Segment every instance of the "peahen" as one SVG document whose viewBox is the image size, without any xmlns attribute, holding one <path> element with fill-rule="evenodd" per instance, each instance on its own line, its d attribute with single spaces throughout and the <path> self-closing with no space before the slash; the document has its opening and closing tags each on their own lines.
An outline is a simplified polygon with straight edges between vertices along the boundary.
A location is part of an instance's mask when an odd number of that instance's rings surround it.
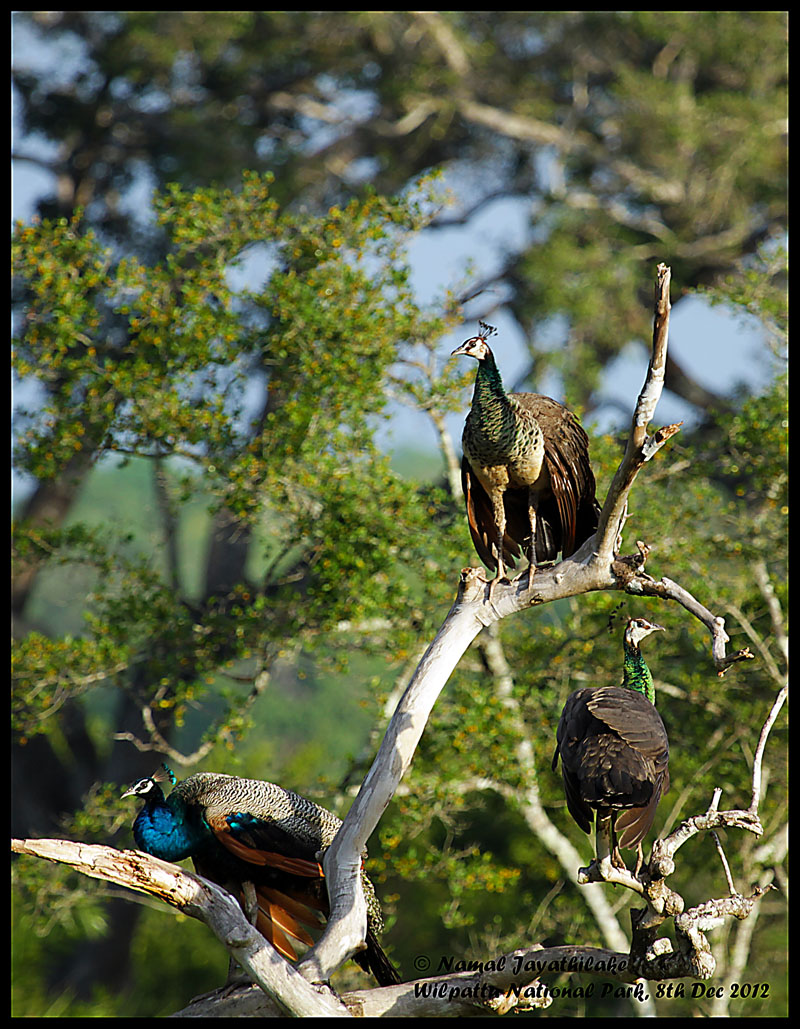
<svg viewBox="0 0 800 1029">
<path fill-rule="evenodd" d="M 607 834 L 613 864 L 625 868 L 615 836 L 619 833 L 619 846 L 639 849 L 638 869 L 642 861 L 641 844 L 652 823 L 661 795 L 669 790 L 669 744 L 664 724 L 655 706 L 655 691 L 652 676 L 639 647 L 642 639 L 663 627 L 640 617 L 628 620 L 624 635 L 623 686 L 580 687 L 567 698 L 557 729 L 557 744 L 552 763 L 553 771 L 561 755 L 563 781 L 568 809 L 578 826 L 589 834 L 596 812 L 596 843 L 598 860 L 608 853 L 605 838 Z"/>
<path fill-rule="evenodd" d="M 146 802 L 134 821 L 133 832 L 139 849 L 173 863 L 191 856 L 197 873 L 234 893 L 246 911 L 254 887 L 257 907 L 252 913 L 255 926 L 284 957 L 294 961 L 297 957 L 295 940 L 309 947 L 314 943 L 308 928 L 321 928 L 329 911 L 328 896 L 317 854 L 329 847 L 342 822 L 336 816 L 311 801 L 270 782 L 241 778 L 219 773 L 197 773 L 178 783 L 167 769 L 174 787 L 166 800 L 159 782 L 167 777 L 160 773 L 140 780 L 122 795 L 139 797 Z M 368 910 L 366 948 L 354 955 L 354 960 L 383 986 L 399 983 L 401 979 L 377 941 L 383 929 L 382 913 L 372 884 L 362 870 L 362 883 Z"/>
<path fill-rule="evenodd" d="M 575 552 L 597 529 L 599 512 L 585 431 L 566 407 L 549 397 L 532 393 L 506 393 L 488 339 L 496 330 L 481 322 L 481 335 L 468 339 L 451 354 L 476 358 L 478 366 L 472 403 L 462 434 L 462 483 L 471 535 L 477 553 L 486 566 L 496 570 L 495 583 L 504 576 L 506 567 L 514 568 L 522 550 L 529 557 L 529 586 L 535 564 L 556 559 L 559 551 L 565 559 Z"/>
</svg>

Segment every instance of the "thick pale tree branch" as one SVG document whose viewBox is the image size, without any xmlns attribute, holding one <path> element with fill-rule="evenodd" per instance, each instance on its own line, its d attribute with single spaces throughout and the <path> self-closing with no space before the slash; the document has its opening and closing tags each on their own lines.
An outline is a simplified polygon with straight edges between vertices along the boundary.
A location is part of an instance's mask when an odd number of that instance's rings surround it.
<svg viewBox="0 0 800 1029">
<path fill-rule="evenodd" d="M 323 859 L 331 907 L 327 931 L 298 967 L 313 980 L 325 980 L 364 941 L 366 929 L 366 907 L 360 884 L 361 855 L 368 840 L 410 764 L 436 699 L 469 644 L 487 623 L 479 617 L 483 608 L 477 602 L 483 591 L 483 582 L 477 569 L 467 569 L 462 574 L 457 598 L 441 629 L 425 653 L 401 699 L 388 727 L 377 756 L 342 826 Z"/>
<path fill-rule="evenodd" d="M 223 889 L 175 865 L 138 851 L 121 851 L 106 846 L 82 844 L 67 840 L 37 839 L 33 840 L 12 840 L 12 851 L 67 864 L 88 876 L 111 882 L 154 896 L 189 915 L 204 921 L 253 979 L 283 1010 L 297 1015 L 347 1017 L 350 1012 L 328 991 L 322 992 L 310 985 L 264 938 L 246 919 L 237 901 Z"/>
<path fill-rule="evenodd" d="M 247 922 L 236 900 L 219 887 L 183 869 L 143 853 L 63 840 L 12 840 L 12 851 L 67 864 L 86 875 L 151 895 L 206 923 L 254 980 L 259 994 L 251 986 L 227 987 L 194 1001 L 181 1015 L 281 1015 L 343 1017 L 475 1015 L 477 1009 L 504 1014 L 516 1007 L 548 1006 L 553 998 L 541 978 L 566 973 L 596 975 L 607 981 L 622 983 L 693 976 L 708 978 L 715 969 L 704 934 L 728 916 L 745 918 L 765 890 L 757 887 L 750 899 L 738 895 L 706 903 L 688 912 L 674 911 L 679 950 L 673 953 L 667 940 L 657 940 L 642 954 L 579 946 L 562 946 L 545 949 L 538 945 L 498 956 L 486 962 L 469 963 L 465 972 L 459 963 L 440 962 L 447 974 L 396 986 L 355 992 L 336 999 L 326 987 L 313 987 Z M 636 999 L 645 1001 L 644 984 L 638 984 Z"/>
<path fill-rule="evenodd" d="M 567 970 L 588 972 L 624 982 L 692 976 L 707 978 L 714 972 L 714 962 L 704 934 L 727 917 L 746 918 L 764 890 L 758 886 L 750 898 L 736 896 L 707 902 L 685 913 L 682 899 L 667 887 L 663 879 L 673 871 L 676 849 L 697 833 L 722 826 L 743 828 L 758 835 L 762 832 L 756 810 L 718 812 L 721 790 L 716 791 L 707 813 L 687 820 L 665 839 L 656 841 L 650 862 L 640 880 L 614 869 L 610 877 L 597 874 L 597 867 L 584 870 L 579 882 L 610 881 L 635 889 L 648 903 L 635 921 L 632 953 L 592 948 L 560 947 L 547 952 L 536 949 L 504 956 L 502 966 L 482 975 L 449 975 L 427 981 L 422 996 L 412 983 L 344 997 L 345 1008 L 358 1015 L 474 1013 L 478 1001 L 493 1011 L 506 1011 L 523 1002 L 543 1003 L 549 995 L 537 978 L 546 971 Z M 345 1010 L 331 1010 L 332 998 L 311 988 L 246 921 L 236 901 L 223 890 L 178 867 L 141 853 L 55 840 L 12 841 L 12 850 L 68 863 L 83 873 L 148 893 L 206 922 L 239 962 L 278 1005 L 297 1014 L 345 1014 Z M 412 681 L 397 709 L 405 714 L 398 723 L 396 713 L 382 747 L 400 763 L 392 766 L 401 775 L 410 759 L 409 742 L 421 732 Z M 454 660 L 453 639 L 448 636 L 431 645 L 421 664 L 447 677 L 446 666 Z M 464 575 L 456 604 L 457 624 L 468 618 L 469 602 L 484 591 L 476 570 Z M 761 731 L 753 769 L 754 798 L 758 793 L 761 760 L 768 735 L 786 695 L 781 691 Z M 338 868 L 328 859 L 329 850 L 324 858 L 329 879 L 338 878 L 345 901 L 350 903 L 356 884 L 337 874 Z M 674 953 L 668 940 L 654 938 L 659 925 L 672 915 L 679 947 Z M 209 1010 L 219 1015 L 217 994 L 207 999 Z M 539 807 L 538 795 L 525 797 L 532 810 Z M 483 623 L 466 622 L 475 635 Z M 304 974 L 309 975 L 316 966 L 306 960 Z M 358 932 L 351 939 L 353 952 L 359 947 Z M 365 800 L 368 815 L 374 795 Z M 338 947 L 347 937 L 333 936 Z M 344 918 L 352 918 L 352 908 L 345 909 Z M 377 759 L 370 774 L 379 774 Z M 258 1013 L 264 1013 L 264 1001 L 258 1003 Z M 251 992 L 246 1003 L 254 1004 Z"/>
</svg>

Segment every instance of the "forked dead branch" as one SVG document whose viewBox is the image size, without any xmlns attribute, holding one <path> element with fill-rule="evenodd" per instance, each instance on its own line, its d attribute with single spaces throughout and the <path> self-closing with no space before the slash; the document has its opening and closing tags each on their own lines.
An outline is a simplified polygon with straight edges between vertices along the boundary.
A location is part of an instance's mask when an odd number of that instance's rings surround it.
<svg viewBox="0 0 800 1029">
<path fill-rule="evenodd" d="M 469 1001 L 457 1006 L 443 1002 L 435 990 L 417 997 L 410 983 L 363 992 L 341 1000 L 321 986 L 346 959 L 363 947 L 367 921 L 361 878 L 362 852 L 410 764 L 437 698 L 466 650 L 483 629 L 531 607 L 594 591 L 617 591 L 675 601 L 708 628 L 713 666 L 721 676 L 733 663 L 754 657 L 747 649 L 728 654 L 724 620 L 710 611 L 684 587 L 666 578 L 656 580 L 644 570 L 649 549 L 641 540 L 629 554 L 621 553 L 629 493 L 642 467 L 681 429 L 678 423 L 647 432 L 663 387 L 668 342 L 670 270 L 662 263 L 657 270 L 652 352 L 645 381 L 635 406 L 625 452 L 609 489 L 594 533 L 573 555 L 550 567 L 537 567 L 531 589 L 525 572 L 518 579 L 487 582 L 481 569 L 463 568 L 454 604 L 418 665 L 393 714 L 372 767 L 331 846 L 321 855 L 330 901 L 330 916 L 323 935 L 295 968 L 279 956 L 249 924 L 236 903 L 224 891 L 183 870 L 143 854 L 64 841 L 12 841 L 13 850 L 71 864 L 81 872 L 151 894 L 205 921 L 272 1000 L 263 1002 L 298 1015 L 399 1014 L 459 1014 L 486 1007 L 494 1011 L 509 1010 L 513 1003 L 498 1004 L 496 994 L 514 982 L 515 955 L 508 955 L 507 968 L 469 976 L 452 974 L 441 981 L 476 985 Z M 707 812 L 685 821 L 666 838 L 655 843 L 650 861 L 637 876 L 626 869 L 591 866 L 580 871 L 580 883 L 602 879 L 632 889 L 646 904 L 635 914 L 631 954 L 591 948 L 536 948 L 519 953 L 555 961 L 577 950 L 589 952 L 597 959 L 592 968 L 621 983 L 686 976 L 708 977 L 714 968 L 704 931 L 724 917 L 746 917 L 760 891 L 747 898 L 737 894 L 685 911 L 682 898 L 666 886 L 678 847 L 695 833 L 725 826 L 762 834 L 758 813 L 760 762 L 766 738 L 782 701 L 780 695 L 764 727 L 753 772 L 753 803 L 748 811 L 719 811 L 716 794 Z M 679 949 L 658 936 L 659 927 L 673 917 Z M 231 990 L 206 998 L 208 1012 L 220 1013 L 217 1004 L 231 1004 Z M 252 987 L 241 987 L 241 997 L 252 996 Z"/>
</svg>

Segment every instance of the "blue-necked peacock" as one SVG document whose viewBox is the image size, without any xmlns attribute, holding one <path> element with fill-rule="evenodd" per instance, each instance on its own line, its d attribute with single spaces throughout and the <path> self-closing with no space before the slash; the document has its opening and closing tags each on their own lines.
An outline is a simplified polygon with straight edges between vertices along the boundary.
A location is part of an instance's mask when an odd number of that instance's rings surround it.
<svg viewBox="0 0 800 1029">
<path fill-rule="evenodd" d="M 570 411 L 556 400 L 536 393 L 506 393 L 487 337 L 497 330 L 480 322 L 481 335 L 466 340 L 451 354 L 476 358 L 478 366 L 472 403 L 462 434 L 462 482 L 471 536 L 480 559 L 491 569 L 496 569 L 495 582 L 503 577 L 506 567 L 514 568 L 522 551 L 529 559 L 529 585 L 535 563 L 555 560 L 560 552 L 565 559 L 575 552 L 597 529 L 599 513 L 588 449 L 588 436 Z"/>
<path fill-rule="evenodd" d="M 342 821 L 316 803 L 272 783 L 216 773 L 197 773 L 178 783 L 169 771 L 174 787 L 166 799 L 159 783 L 167 777 L 160 773 L 140 780 L 122 795 L 139 797 L 146 802 L 133 823 L 134 836 L 139 849 L 162 859 L 175 862 L 191 856 L 197 873 L 234 893 L 246 909 L 245 884 L 252 883 L 258 904 L 255 923 L 260 932 L 289 960 L 297 959 L 296 940 L 307 946 L 314 944 L 309 929 L 321 928 L 330 908 L 321 866 L 315 856 L 330 845 Z M 354 955 L 354 960 L 366 971 L 370 971 L 381 985 L 393 985 L 401 980 L 377 941 L 383 930 L 382 913 L 371 882 L 362 871 L 362 880 L 368 912 L 366 949 Z"/>
<path fill-rule="evenodd" d="M 660 798 L 669 788 L 669 745 L 666 730 L 656 707 L 653 679 L 639 646 L 642 639 L 663 627 L 640 617 L 628 620 L 623 639 L 623 686 L 581 687 L 567 698 L 557 729 L 557 744 L 552 764 L 555 771 L 560 754 L 564 787 L 568 810 L 580 828 L 589 834 L 596 814 L 597 858 L 606 853 L 606 834 L 614 865 L 624 867 L 615 836 L 619 832 L 619 845 L 628 848 L 639 848 L 652 823 Z"/>
</svg>

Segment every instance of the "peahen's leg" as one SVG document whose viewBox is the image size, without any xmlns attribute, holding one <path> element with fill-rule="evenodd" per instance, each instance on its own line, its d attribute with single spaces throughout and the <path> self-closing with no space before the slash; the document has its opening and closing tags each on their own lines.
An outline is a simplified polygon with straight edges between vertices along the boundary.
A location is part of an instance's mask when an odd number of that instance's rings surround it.
<svg viewBox="0 0 800 1029">
<path fill-rule="evenodd" d="M 529 551 L 528 552 L 529 561 L 527 587 L 528 592 L 532 587 L 532 583 L 534 575 L 536 562 L 536 545 L 537 514 L 536 503 L 532 491 L 529 490 L 528 497 L 528 516 L 530 531 Z"/>
<path fill-rule="evenodd" d="M 505 575 L 505 568 L 503 560 L 503 540 L 505 535 L 506 519 L 504 500 L 502 491 L 494 491 L 492 497 L 494 527 L 496 535 L 495 548 L 495 554 L 497 561 L 497 569 L 495 577 L 489 584 L 489 599 L 491 600 L 494 587 Z"/>
<path fill-rule="evenodd" d="M 596 816 L 595 825 L 595 847 L 596 861 L 600 865 L 608 861 L 609 855 L 609 821 L 608 817 L 601 817 L 599 811 Z"/>
<path fill-rule="evenodd" d="M 609 832 L 611 847 L 611 860 L 613 865 L 617 868 L 627 870 L 627 866 L 621 854 L 618 842 L 615 825 L 616 814 L 612 813 Z"/>
</svg>

